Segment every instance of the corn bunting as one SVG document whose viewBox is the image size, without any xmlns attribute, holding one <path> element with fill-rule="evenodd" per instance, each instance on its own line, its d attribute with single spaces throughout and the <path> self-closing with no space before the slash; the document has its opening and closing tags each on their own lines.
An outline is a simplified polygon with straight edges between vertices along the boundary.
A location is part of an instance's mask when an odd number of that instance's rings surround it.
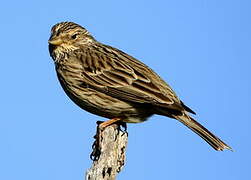
<svg viewBox="0 0 251 180">
<path fill-rule="evenodd" d="M 49 52 L 54 61 L 58 78 L 64 90 L 71 100 L 75 102 L 78 106 L 87 111 L 100 116 L 111 119 L 100 124 L 101 129 L 109 125 L 118 121 L 129 123 L 137 123 L 145 121 L 154 114 L 161 115 L 176 119 L 185 125 L 197 134 L 216 150 L 232 149 L 230 147 L 200 124 L 191 117 L 189 113 L 196 114 L 180 100 L 170 86 L 157 75 L 154 71 L 138 60 L 127 54 L 117 49 L 99 42 L 83 27 L 73 22 L 64 22 L 56 24 L 52 27 L 49 42 Z"/>
</svg>

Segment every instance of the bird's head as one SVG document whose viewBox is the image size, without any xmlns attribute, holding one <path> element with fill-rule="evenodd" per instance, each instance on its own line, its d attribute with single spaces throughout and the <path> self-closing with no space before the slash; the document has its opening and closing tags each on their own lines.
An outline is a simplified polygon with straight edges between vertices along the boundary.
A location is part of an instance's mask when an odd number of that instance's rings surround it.
<svg viewBox="0 0 251 180">
<path fill-rule="evenodd" d="M 57 53 L 68 52 L 72 50 L 75 50 L 86 45 L 95 41 L 94 39 L 86 29 L 79 25 L 75 23 L 71 22 L 62 22 L 53 26 L 51 30 L 51 35 L 49 41 L 48 40 L 49 46 L 49 50 L 52 57 L 53 53 Z"/>
</svg>

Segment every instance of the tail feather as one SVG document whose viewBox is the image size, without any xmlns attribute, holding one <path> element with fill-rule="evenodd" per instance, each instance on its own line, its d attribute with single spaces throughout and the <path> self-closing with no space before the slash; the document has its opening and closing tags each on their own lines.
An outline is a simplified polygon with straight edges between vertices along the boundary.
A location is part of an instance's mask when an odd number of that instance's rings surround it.
<svg viewBox="0 0 251 180">
<path fill-rule="evenodd" d="M 204 127 L 187 114 L 185 113 L 182 115 L 176 115 L 173 117 L 181 122 L 197 134 L 202 138 L 210 145 L 216 150 L 219 151 L 223 151 L 221 150 L 227 149 L 231 150 L 233 149 L 217 137 Z"/>
</svg>

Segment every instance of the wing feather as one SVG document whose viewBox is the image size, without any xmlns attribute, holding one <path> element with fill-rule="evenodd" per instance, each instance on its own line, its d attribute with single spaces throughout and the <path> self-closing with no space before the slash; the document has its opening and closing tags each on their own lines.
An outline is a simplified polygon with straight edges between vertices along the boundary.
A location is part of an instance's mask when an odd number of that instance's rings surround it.
<svg viewBox="0 0 251 180">
<path fill-rule="evenodd" d="M 153 71 L 144 64 L 132 57 L 119 50 L 105 45 L 100 46 L 96 46 L 83 53 L 81 58 L 82 60 L 84 70 L 82 73 L 83 82 L 88 84 L 88 86 L 114 97 L 128 101 L 138 103 L 146 103 L 153 104 L 165 107 L 169 107 L 173 104 L 175 104 L 175 108 L 179 107 L 182 108 L 180 101 L 172 89 Z"/>
</svg>

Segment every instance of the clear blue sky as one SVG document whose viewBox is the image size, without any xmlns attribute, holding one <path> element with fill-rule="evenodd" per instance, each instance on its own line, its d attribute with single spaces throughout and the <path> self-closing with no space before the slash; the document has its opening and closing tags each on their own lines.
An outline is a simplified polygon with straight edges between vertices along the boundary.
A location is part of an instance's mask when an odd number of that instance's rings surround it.
<svg viewBox="0 0 251 180">
<path fill-rule="evenodd" d="M 232 146 L 235 151 L 216 152 L 196 135 L 175 120 L 160 116 L 154 116 L 144 123 L 140 124 L 130 124 L 128 128 L 129 138 L 126 166 L 119 176 L 119 180 L 137 179 L 141 180 L 164 179 L 179 180 L 184 179 L 189 180 L 250 179 L 251 118 L 250 113 L 251 90 L 250 53 L 251 46 L 250 1 L 246 0 L 189 0 L 147 1 L 139 0 L 117 1 L 113 0 L 99 1 L 95 0 L 91 1 L 64 1 L 27 1 L 1 1 L 0 13 L 1 25 L 0 32 L 1 36 L 0 107 L 0 180 L 83 180 L 85 171 L 91 164 L 89 157 L 97 120 L 105 120 L 99 117 L 83 111 L 70 101 L 61 88 L 56 77 L 53 61 L 49 56 L 47 45 L 51 26 L 58 22 L 65 21 L 74 21 L 87 28 L 99 41 L 116 47 L 132 55 L 150 66 L 165 80 L 170 84 L 184 102 L 197 112 L 196 119 Z"/>
</svg>

